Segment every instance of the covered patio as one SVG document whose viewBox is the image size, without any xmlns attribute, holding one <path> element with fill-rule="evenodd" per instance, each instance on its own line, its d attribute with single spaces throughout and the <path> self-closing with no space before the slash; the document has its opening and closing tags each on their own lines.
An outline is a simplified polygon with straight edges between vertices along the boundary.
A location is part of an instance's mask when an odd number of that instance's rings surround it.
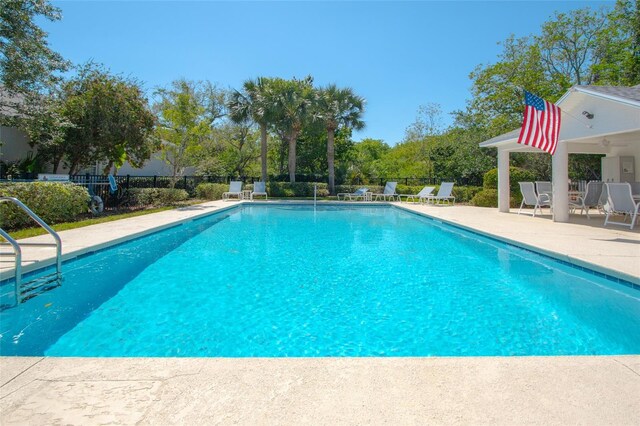
<svg viewBox="0 0 640 426">
<path fill-rule="evenodd" d="M 631 87 L 605 86 L 573 86 L 556 104 L 562 109 L 562 121 L 557 149 L 552 159 L 553 213 L 553 222 L 569 222 L 569 195 L 568 158 L 569 154 L 604 154 L 608 160 L 603 159 L 602 180 L 606 182 L 636 182 L 640 180 L 640 175 L 637 171 L 640 164 L 640 85 Z M 498 181 L 498 208 L 500 212 L 510 212 L 509 156 L 510 152 L 530 152 L 542 155 L 550 155 L 542 151 L 517 143 L 520 128 L 480 143 L 481 147 L 497 149 Z M 624 159 L 624 175 L 620 168 Z"/>
</svg>

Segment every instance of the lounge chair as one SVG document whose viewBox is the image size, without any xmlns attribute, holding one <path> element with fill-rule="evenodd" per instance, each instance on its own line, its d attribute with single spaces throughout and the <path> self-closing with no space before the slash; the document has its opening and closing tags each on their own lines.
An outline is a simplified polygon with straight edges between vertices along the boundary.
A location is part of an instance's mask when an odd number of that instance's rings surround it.
<svg viewBox="0 0 640 426">
<path fill-rule="evenodd" d="M 625 226 L 629 226 L 630 229 L 633 229 L 640 209 L 640 203 L 637 203 L 633 200 L 631 184 L 624 182 L 626 183 L 605 183 L 608 195 L 608 202 L 605 208 L 606 214 L 604 226 L 611 224 Z M 615 222 L 610 220 L 611 215 L 621 214 L 625 216 L 625 222 Z M 632 219 L 628 225 L 626 222 L 626 218 L 628 216 Z"/>
<path fill-rule="evenodd" d="M 395 192 L 397 184 L 397 182 L 387 182 L 384 189 L 383 193 L 372 194 L 372 196 L 376 196 L 375 197 L 376 202 L 381 196 L 384 201 L 389 200 L 393 201 L 397 199 L 399 200 L 399 195 Z"/>
<path fill-rule="evenodd" d="M 429 186 L 425 186 L 419 193 L 414 195 L 412 194 L 402 194 L 398 195 L 398 196 L 401 201 L 401 197 L 406 197 L 406 202 L 409 202 L 409 199 L 411 199 L 415 202 L 416 199 L 420 200 L 420 199 L 428 196 L 431 195 L 435 187 Z"/>
<path fill-rule="evenodd" d="M 519 182 L 520 188 L 523 198 L 518 214 L 524 213 L 522 210 L 525 205 L 534 207 L 532 215 L 534 218 L 538 209 L 542 215 L 541 207 L 551 207 L 551 199 L 547 193 L 536 194 L 535 187 L 533 182 Z"/>
<path fill-rule="evenodd" d="M 232 197 L 237 197 L 239 201 L 243 199 L 242 186 L 242 181 L 230 181 L 229 191 L 223 193 L 223 200 L 229 200 L 231 196 Z"/>
<path fill-rule="evenodd" d="M 569 206 L 574 209 L 580 208 L 580 215 L 584 211 L 586 211 L 587 218 L 590 219 L 589 212 L 589 208 L 597 208 L 599 205 L 603 186 L 603 182 L 591 181 L 587 185 L 585 194 L 574 201 L 569 203 Z"/>
<path fill-rule="evenodd" d="M 265 196 L 265 200 L 269 199 L 268 198 L 268 195 L 266 191 L 266 184 L 267 183 L 259 181 L 261 182 L 254 182 L 254 187 L 252 192 L 251 193 L 250 198 L 253 202 L 254 196 Z"/>
<path fill-rule="evenodd" d="M 442 182 L 436 195 L 428 195 L 420 198 L 420 202 L 428 203 L 432 201 L 434 205 L 440 202 L 446 201 L 448 205 L 449 204 L 455 204 L 455 197 L 451 195 L 454 186 L 454 182 Z"/>
<path fill-rule="evenodd" d="M 352 201 L 356 200 L 359 198 L 363 198 L 361 199 L 366 200 L 368 189 L 369 188 L 363 187 L 352 193 L 338 193 L 337 196 L 339 201 L 341 196 L 342 196 L 345 201 L 347 198 Z"/>
</svg>

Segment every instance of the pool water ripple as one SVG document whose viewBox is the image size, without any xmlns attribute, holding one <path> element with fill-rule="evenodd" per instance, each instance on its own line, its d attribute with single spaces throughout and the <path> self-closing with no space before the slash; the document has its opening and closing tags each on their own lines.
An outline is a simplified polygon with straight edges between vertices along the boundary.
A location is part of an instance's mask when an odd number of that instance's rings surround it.
<svg viewBox="0 0 640 426">
<path fill-rule="evenodd" d="M 259 356 L 448 356 L 617 354 L 640 353 L 640 293 L 543 257 L 390 207 L 329 208 L 250 206 L 228 212 L 224 220 L 204 219 L 136 242 L 96 254 L 94 260 L 64 266 L 78 271 L 71 282 L 49 293 L 58 293 L 53 312 L 43 322 L 33 320 L 46 296 L 41 296 L 3 314 L 2 353 L 41 354 L 56 356 L 206 356 L 240 357 Z M 94 267 L 113 270 L 111 283 L 84 283 Z M 21 326 L 5 327 L 6 321 L 18 321 L 34 323 L 15 345 L 6 342 Z M 87 293 L 80 298 L 86 309 L 76 309 L 73 299 L 80 288 Z M 106 294 L 92 302 L 91 293 Z M 59 327 L 42 322 L 64 323 Z M 31 344 L 41 338 L 45 343 Z"/>
</svg>

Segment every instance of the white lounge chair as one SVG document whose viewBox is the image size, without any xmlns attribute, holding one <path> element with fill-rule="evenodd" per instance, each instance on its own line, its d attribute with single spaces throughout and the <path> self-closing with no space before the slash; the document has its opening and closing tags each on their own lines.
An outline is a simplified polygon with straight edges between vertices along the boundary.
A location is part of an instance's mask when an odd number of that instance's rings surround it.
<svg viewBox="0 0 640 426">
<path fill-rule="evenodd" d="M 237 197 L 238 201 L 243 199 L 242 186 L 242 181 L 230 181 L 229 191 L 223 193 L 223 200 L 228 200 L 232 197 Z"/>
<path fill-rule="evenodd" d="M 264 182 L 258 181 L 260 182 L 254 182 L 253 186 L 254 186 L 253 190 L 251 193 L 250 198 L 253 202 L 254 196 L 265 196 L 265 200 L 268 200 L 268 195 L 266 191 L 266 183 Z"/>
<path fill-rule="evenodd" d="M 569 203 L 569 206 L 574 209 L 580 208 L 580 215 L 585 210 L 588 219 L 590 218 L 589 213 L 589 208 L 597 208 L 599 205 L 603 186 L 603 182 L 592 181 L 587 184 L 586 191 L 584 196 L 578 197 L 576 201 Z"/>
<path fill-rule="evenodd" d="M 399 197 L 395 190 L 396 190 L 397 182 L 387 182 L 384 189 L 383 193 L 373 194 L 371 195 L 376 197 L 375 198 L 376 202 L 381 196 L 384 201 L 389 200 L 393 201 L 397 199 L 399 200 Z"/>
<path fill-rule="evenodd" d="M 520 188 L 523 198 L 518 214 L 525 213 L 530 214 L 522 211 L 523 207 L 525 205 L 534 207 L 532 215 L 534 218 L 538 209 L 542 215 L 541 207 L 551 207 L 551 200 L 548 193 L 536 194 L 535 187 L 533 182 L 519 182 Z"/>
<path fill-rule="evenodd" d="M 366 199 L 368 188 L 364 187 L 362 187 L 352 193 L 338 193 L 337 196 L 339 201 L 341 196 L 342 196 L 345 201 L 347 198 L 352 201 L 356 200 L 361 197 L 364 201 Z"/>
<path fill-rule="evenodd" d="M 440 186 L 436 195 L 428 195 L 420 198 L 421 203 L 422 202 L 428 203 L 432 201 L 434 205 L 440 202 L 446 201 L 448 205 L 449 204 L 455 204 L 455 197 L 451 195 L 454 186 L 454 182 L 442 182 Z"/>
<path fill-rule="evenodd" d="M 604 226 L 611 224 L 624 226 L 628 226 L 632 230 L 634 226 L 640 209 L 640 203 L 637 203 L 633 200 L 631 184 L 624 182 L 626 183 L 605 183 L 608 195 L 608 201 L 605 207 L 606 214 Z M 610 220 L 610 217 L 617 214 L 622 214 L 625 218 L 625 222 L 615 222 Z M 631 219 L 629 224 L 626 223 L 626 217 L 630 217 Z"/>
<path fill-rule="evenodd" d="M 398 195 L 398 196 L 401 201 L 401 197 L 406 197 L 406 202 L 409 202 L 409 198 L 415 202 L 416 198 L 419 202 L 420 199 L 428 196 L 431 195 L 435 187 L 430 186 L 426 186 L 417 194 L 402 194 Z"/>
</svg>

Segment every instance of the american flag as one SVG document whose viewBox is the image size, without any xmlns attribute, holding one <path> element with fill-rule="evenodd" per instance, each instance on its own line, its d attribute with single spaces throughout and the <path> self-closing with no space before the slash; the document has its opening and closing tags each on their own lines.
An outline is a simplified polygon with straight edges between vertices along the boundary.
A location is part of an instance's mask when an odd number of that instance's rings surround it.
<svg viewBox="0 0 640 426">
<path fill-rule="evenodd" d="M 561 119 L 561 111 L 559 107 L 543 99 L 525 91 L 525 105 L 524 118 L 517 143 L 531 146 L 546 151 L 553 155 L 556 149 L 559 135 Z"/>
</svg>

